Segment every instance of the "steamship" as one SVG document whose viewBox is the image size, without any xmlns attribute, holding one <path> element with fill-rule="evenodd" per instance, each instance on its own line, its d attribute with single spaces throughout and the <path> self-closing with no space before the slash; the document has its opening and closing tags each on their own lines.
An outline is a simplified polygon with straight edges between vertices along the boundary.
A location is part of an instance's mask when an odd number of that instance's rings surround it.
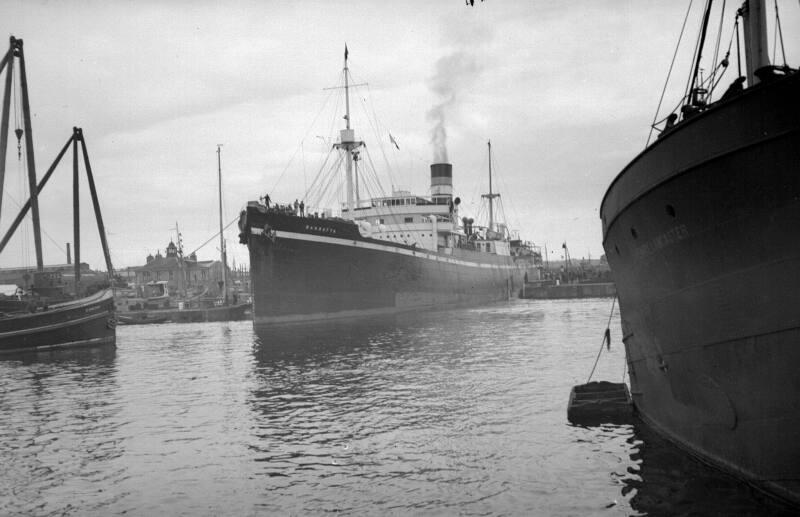
<svg viewBox="0 0 800 517">
<path fill-rule="evenodd" d="M 507 299 L 521 287 L 525 276 L 537 274 L 536 263 L 542 260 L 532 247 L 519 239 L 512 239 L 506 225 L 494 221 L 494 205 L 500 195 L 491 191 L 481 196 L 488 201 L 489 225 L 480 227 L 473 219 L 459 216 L 460 198 L 453 196 L 453 167 L 449 162 L 430 165 L 430 196 L 415 195 L 408 191 L 394 190 L 391 194 L 361 199 L 358 193 L 358 181 L 365 144 L 357 139 L 351 126 L 347 56 L 345 51 L 343 89 L 346 101 L 346 127 L 339 132 L 339 139 L 331 148 L 345 165 L 346 202 L 337 216 L 328 211 L 310 213 L 296 204 L 288 206 L 271 203 L 269 197 L 248 203 L 239 220 L 240 242 L 249 248 L 254 324 L 257 328 L 277 323 L 303 322 L 376 316 L 415 310 L 472 305 Z"/>
<path fill-rule="evenodd" d="M 712 89 L 721 79 L 712 73 L 704 81 L 698 73 L 703 45 L 699 45 L 689 92 L 679 113 L 668 115 L 658 138 L 628 164 L 609 186 L 601 206 L 604 246 L 617 286 L 633 401 L 640 415 L 671 439 L 698 456 L 796 504 L 800 504 L 800 316 L 796 304 L 800 288 L 800 241 L 796 238 L 800 219 L 800 73 L 787 66 L 771 66 L 767 52 L 766 18 L 764 1 L 747 0 L 737 14 L 743 21 L 747 76 L 737 78 L 720 98 L 711 102 Z M 703 37 L 710 17 L 710 4 L 704 14 Z"/>
</svg>

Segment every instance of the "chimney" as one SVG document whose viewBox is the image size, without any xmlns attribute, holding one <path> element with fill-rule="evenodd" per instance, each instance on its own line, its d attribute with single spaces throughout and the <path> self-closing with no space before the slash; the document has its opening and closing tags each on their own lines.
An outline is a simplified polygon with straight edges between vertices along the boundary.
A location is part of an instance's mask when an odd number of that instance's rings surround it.
<svg viewBox="0 0 800 517">
<path fill-rule="evenodd" d="M 452 198 L 452 164 L 448 163 L 435 163 L 430 166 L 431 172 L 431 196 L 435 204 L 449 204 Z"/>
<path fill-rule="evenodd" d="M 72 263 L 71 260 L 71 253 L 70 248 L 70 244 L 69 241 L 66 245 L 67 263 L 68 265 Z"/>
</svg>

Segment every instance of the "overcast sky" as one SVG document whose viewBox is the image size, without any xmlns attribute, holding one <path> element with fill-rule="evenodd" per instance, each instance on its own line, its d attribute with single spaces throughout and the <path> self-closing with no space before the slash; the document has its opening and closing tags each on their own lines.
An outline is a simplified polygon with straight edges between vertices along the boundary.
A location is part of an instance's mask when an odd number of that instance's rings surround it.
<svg viewBox="0 0 800 517">
<path fill-rule="evenodd" d="M 462 216 L 477 212 L 480 193 L 488 191 L 486 141 L 493 141 L 494 189 L 501 192 L 506 220 L 523 238 L 546 247 L 557 260 L 565 240 L 573 257 L 599 257 L 603 250 L 598 208 L 609 182 L 644 147 L 689 0 L 484 1 L 467 8 L 463 0 L 383 1 L 57 1 L 6 0 L 0 9 L 2 34 L 23 38 L 31 102 L 37 169 L 40 178 L 76 126 L 83 127 L 116 268 L 142 264 L 147 253 L 165 248 L 179 223 L 187 253 L 212 237 L 218 228 L 216 144 L 223 144 L 224 223 L 231 222 L 246 203 L 268 191 L 276 202 L 299 199 L 317 172 L 327 145 L 313 123 L 338 130 L 344 110 L 339 106 L 334 125 L 322 107 L 336 108 L 329 97 L 341 74 L 343 47 L 348 44 L 352 77 L 369 85 L 358 88 L 353 99 L 353 122 L 358 136 L 366 140 L 373 160 L 387 191 L 393 186 L 428 195 L 435 107 L 443 112 L 448 159 L 453 164 L 455 193 L 463 199 Z M 46 263 L 65 263 L 65 243 L 71 240 L 71 156 L 62 163 L 41 199 Z M 23 171 L 12 134 L 0 227 L 4 230 L 26 196 L 18 178 Z M 702 5 L 696 1 L 665 104 L 674 107 L 685 84 Z M 800 9 L 796 0 L 779 1 L 789 64 L 800 63 Z M 85 182 L 82 261 L 104 267 Z M 29 225 L 0 256 L 1 266 L 35 264 Z M 239 263 L 247 261 L 246 247 L 238 244 L 235 224 L 225 233 L 230 255 Z M 217 240 L 197 252 L 202 260 L 218 256 Z M 733 16 L 723 22 L 722 50 L 729 45 Z M 735 78 L 735 57 L 722 85 Z M 389 144 L 390 131 L 401 150 Z"/>
</svg>

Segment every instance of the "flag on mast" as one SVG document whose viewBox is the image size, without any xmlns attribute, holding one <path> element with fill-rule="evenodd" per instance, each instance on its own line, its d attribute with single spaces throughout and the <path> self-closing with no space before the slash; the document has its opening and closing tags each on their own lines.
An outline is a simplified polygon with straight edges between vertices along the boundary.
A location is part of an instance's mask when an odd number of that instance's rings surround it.
<svg viewBox="0 0 800 517">
<path fill-rule="evenodd" d="M 346 43 L 345 46 L 344 56 L 345 62 L 348 58 L 348 51 Z"/>
</svg>

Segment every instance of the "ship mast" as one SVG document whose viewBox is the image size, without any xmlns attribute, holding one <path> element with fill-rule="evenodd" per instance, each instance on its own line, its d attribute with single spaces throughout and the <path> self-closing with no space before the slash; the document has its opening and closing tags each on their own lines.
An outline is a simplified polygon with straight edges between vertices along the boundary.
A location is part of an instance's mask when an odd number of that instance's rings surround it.
<svg viewBox="0 0 800 517">
<path fill-rule="evenodd" d="M 355 216 L 354 212 L 355 206 L 354 165 L 354 161 L 353 150 L 363 145 L 363 142 L 355 140 L 354 130 L 351 128 L 350 113 L 349 90 L 350 86 L 349 81 L 349 71 L 347 63 L 349 52 L 345 44 L 344 59 L 344 81 L 346 113 L 344 117 L 347 128 L 340 130 L 340 142 L 334 145 L 336 148 L 345 150 L 346 156 L 346 178 L 347 206 L 348 218 L 353 219 Z"/>
<path fill-rule="evenodd" d="M 488 199 L 489 211 L 489 224 L 488 228 L 490 231 L 494 231 L 494 213 L 493 202 L 494 198 L 500 197 L 499 193 L 495 194 L 492 190 L 492 185 L 491 146 L 491 142 L 489 139 L 488 143 L 489 163 L 489 194 L 483 194 L 482 197 Z"/>
<path fill-rule="evenodd" d="M 349 89 L 349 72 L 347 64 L 348 52 L 345 44 L 344 63 L 345 97 L 346 103 L 346 113 L 345 117 L 346 123 L 346 133 L 342 133 L 342 143 L 345 144 L 345 136 L 349 136 L 348 144 L 353 138 L 353 132 L 351 131 L 350 116 Z M 352 146 L 347 147 L 346 161 L 347 177 L 346 175 L 347 189 L 347 201 L 348 213 L 353 217 L 354 204 L 353 187 L 354 183 L 353 174 L 353 163 L 351 150 Z"/>
<path fill-rule="evenodd" d="M 222 190 L 221 167 L 221 150 L 222 144 L 217 144 L 218 164 L 218 177 L 219 187 L 218 191 L 219 201 L 219 223 L 220 249 L 222 266 L 223 298 L 226 305 L 228 300 L 227 289 L 227 277 L 226 254 L 223 230 L 222 205 Z"/>
</svg>

